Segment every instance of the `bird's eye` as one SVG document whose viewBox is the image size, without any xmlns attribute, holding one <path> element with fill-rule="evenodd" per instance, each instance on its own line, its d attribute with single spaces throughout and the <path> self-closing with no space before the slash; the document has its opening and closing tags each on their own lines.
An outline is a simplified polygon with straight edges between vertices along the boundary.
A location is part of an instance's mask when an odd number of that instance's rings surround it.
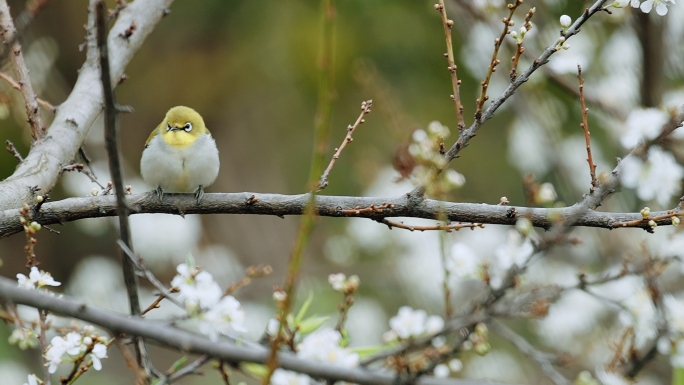
<svg viewBox="0 0 684 385">
<path fill-rule="evenodd" d="M 188 122 L 188 123 L 185 124 L 184 129 L 186 132 L 190 132 L 192 129 L 192 124 Z"/>
<path fill-rule="evenodd" d="M 171 130 L 171 126 L 169 122 L 167 122 L 167 131 L 170 131 Z"/>
</svg>

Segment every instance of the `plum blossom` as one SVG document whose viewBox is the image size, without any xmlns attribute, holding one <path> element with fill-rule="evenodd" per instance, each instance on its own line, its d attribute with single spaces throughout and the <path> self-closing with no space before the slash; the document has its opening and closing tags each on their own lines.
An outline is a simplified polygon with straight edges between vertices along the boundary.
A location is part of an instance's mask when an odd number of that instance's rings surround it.
<svg viewBox="0 0 684 385">
<path fill-rule="evenodd" d="M 600 382 L 601 384 L 606 385 L 627 385 L 631 383 L 618 373 L 607 371 L 603 369 L 598 369 L 596 372 L 596 377 Z"/>
<path fill-rule="evenodd" d="M 444 325 L 444 320 L 438 316 L 432 316 L 428 317 L 426 311 L 421 309 L 415 310 L 408 306 L 402 306 L 399 310 L 397 315 L 391 318 L 389 322 L 391 330 L 391 333 L 402 339 L 407 339 L 420 336 L 427 333 L 432 334 L 436 333 L 443 329 Z"/>
<path fill-rule="evenodd" d="M 646 202 L 655 199 L 659 204 L 664 206 L 668 204 L 672 196 L 679 192 L 681 181 L 684 176 L 684 168 L 676 162 L 672 154 L 664 151 L 657 146 L 652 146 L 648 152 L 646 162 L 634 156 L 629 156 L 622 161 L 622 170 L 620 174 L 622 184 L 628 188 L 636 188 L 638 197 Z"/>
<path fill-rule="evenodd" d="M 657 15 L 663 16 L 668 13 L 668 3 L 675 4 L 675 0 L 647 0 L 640 4 L 640 0 L 632 0 L 631 4 L 633 8 L 639 7 L 643 13 L 649 13 L 655 7 Z"/>
<path fill-rule="evenodd" d="M 199 327 L 201 332 L 209 335 L 212 340 L 217 340 L 220 334 L 226 334 L 231 330 L 239 332 L 246 332 L 247 330 L 244 325 L 245 317 L 245 313 L 240 303 L 232 296 L 226 296 L 202 315 Z"/>
<path fill-rule="evenodd" d="M 349 368 L 356 367 L 359 362 L 359 358 L 358 354 L 340 346 L 340 342 L 342 338 L 339 332 L 327 327 L 318 330 L 306 336 L 303 340 L 297 347 L 297 357 L 303 359 L 320 362 L 330 363 L 336 366 Z"/>
<path fill-rule="evenodd" d="M 205 271 L 200 271 L 186 263 L 178 265 L 177 270 L 178 274 L 171 280 L 171 285 L 179 289 L 179 298 L 184 304 L 187 310 L 192 313 L 204 309 L 210 308 L 217 304 L 221 299 L 222 295 L 222 291 L 220 287 L 214 280 L 212 275 Z"/>
<path fill-rule="evenodd" d="M 661 132 L 663 126 L 668 120 L 667 114 L 663 111 L 655 108 L 650 108 L 646 109 L 636 110 L 630 113 L 625 123 L 627 130 L 621 137 L 620 141 L 624 148 L 632 150 L 642 139 L 652 140 L 656 138 Z"/>
<path fill-rule="evenodd" d="M 509 231 L 506 244 L 500 246 L 495 253 L 499 267 L 504 270 L 508 270 L 515 265 L 522 266 L 533 253 L 534 249 L 533 245 L 528 237 L 523 237 L 518 231 L 512 230 Z"/>
<path fill-rule="evenodd" d="M 17 274 L 18 286 L 26 289 L 33 290 L 38 289 L 44 286 L 59 286 L 62 284 L 59 282 L 54 280 L 50 273 L 40 270 L 34 265 L 31 269 L 28 277 L 23 274 Z"/>
<path fill-rule="evenodd" d="M 37 377 L 33 374 L 29 374 L 27 380 L 29 381 L 26 383 L 23 384 L 25 385 L 39 385 L 39 383 Z"/>
<path fill-rule="evenodd" d="M 36 334 L 33 330 L 29 328 L 25 328 L 21 326 L 17 326 L 12 332 L 8 340 L 10 344 L 16 344 L 20 349 L 24 350 L 28 348 L 32 348 L 37 346 L 38 342 Z"/>
<path fill-rule="evenodd" d="M 449 273 L 457 277 L 466 279 L 471 278 L 478 278 L 480 270 L 480 262 L 478 257 L 472 249 L 467 244 L 459 242 L 453 244 L 449 256 L 445 262 L 446 266 L 445 267 Z"/>
<path fill-rule="evenodd" d="M 270 380 L 270 385 L 309 385 L 316 382 L 307 375 L 299 373 L 278 368 L 274 371 Z"/>
<path fill-rule="evenodd" d="M 629 313 L 625 312 L 620 313 L 620 318 L 623 323 L 633 326 L 635 335 L 635 346 L 639 349 L 644 348 L 648 343 L 653 341 L 657 336 L 657 311 L 649 294 L 646 289 L 642 287 L 624 301 L 624 305 L 629 311 Z"/>
<path fill-rule="evenodd" d="M 102 369 L 102 365 L 100 359 L 107 357 L 107 346 L 102 343 L 98 343 L 94 345 L 94 346 L 90 355 L 93 363 L 93 368 L 98 371 Z"/>
<path fill-rule="evenodd" d="M 673 333 L 684 337 L 684 303 L 676 298 L 670 294 L 666 294 L 663 298 L 663 303 L 665 308 L 666 318 L 668 324 L 669 330 Z"/>
</svg>

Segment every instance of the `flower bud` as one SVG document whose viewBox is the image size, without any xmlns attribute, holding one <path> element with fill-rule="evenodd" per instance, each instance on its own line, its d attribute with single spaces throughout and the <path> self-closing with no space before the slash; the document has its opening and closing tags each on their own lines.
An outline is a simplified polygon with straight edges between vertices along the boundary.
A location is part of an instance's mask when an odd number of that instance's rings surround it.
<svg viewBox="0 0 684 385">
<path fill-rule="evenodd" d="M 676 227 L 677 226 L 680 224 L 680 220 L 679 217 L 675 216 L 673 217 L 672 218 L 672 225 Z"/>
<path fill-rule="evenodd" d="M 30 224 L 31 229 L 33 229 L 35 231 L 39 231 L 41 229 L 41 225 L 38 223 L 34 221 Z"/>
<path fill-rule="evenodd" d="M 35 197 L 37 203 L 42 203 L 44 201 L 44 197 L 41 195 L 37 195 L 36 198 Z"/>
<path fill-rule="evenodd" d="M 649 207 L 644 207 L 640 212 L 643 218 L 648 218 L 650 216 L 651 212 Z"/>
<path fill-rule="evenodd" d="M 569 27 L 572 23 L 572 19 L 567 15 L 562 15 L 560 18 L 560 22 L 561 26 L 565 29 Z"/>
</svg>

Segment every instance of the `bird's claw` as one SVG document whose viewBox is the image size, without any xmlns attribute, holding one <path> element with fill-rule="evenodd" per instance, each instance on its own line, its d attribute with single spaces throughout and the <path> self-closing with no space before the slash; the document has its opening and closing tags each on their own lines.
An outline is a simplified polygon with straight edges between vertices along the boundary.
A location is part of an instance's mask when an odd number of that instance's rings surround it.
<svg viewBox="0 0 684 385">
<path fill-rule="evenodd" d="M 202 185 L 200 185 L 197 190 L 195 194 L 196 200 L 197 198 L 197 204 L 200 204 L 202 197 L 203 199 L 204 194 L 204 190 Z"/>
<path fill-rule="evenodd" d="M 159 185 L 154 191 L 155 193 L 159 198 L 160 202 L 163 202 L 163 195 L 164 195 L 163 191 Z"/>
</svg>

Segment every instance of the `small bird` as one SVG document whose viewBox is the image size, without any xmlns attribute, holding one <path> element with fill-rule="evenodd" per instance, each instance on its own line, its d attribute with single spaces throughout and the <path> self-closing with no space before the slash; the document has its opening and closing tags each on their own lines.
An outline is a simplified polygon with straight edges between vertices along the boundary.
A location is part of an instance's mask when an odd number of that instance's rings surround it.
<svg viewBox="0 0 684 385">
<path fill-rule="evenodd" d="M 205 124 L 201 115 L 191 108 L 183 106 L 178 106 L 170 109 L 163 120 L 152 132 L 146 142 L 141 159 L 141 173 L 144 180 L 156 188 L 156 192 L 161 202 L 164 192 L 173 193 L 195 193 L 198 205 L 204 194 L 204 188 L 212 184 L 217 178 L 220 165 L 217 146 Z"/>
</svg>

